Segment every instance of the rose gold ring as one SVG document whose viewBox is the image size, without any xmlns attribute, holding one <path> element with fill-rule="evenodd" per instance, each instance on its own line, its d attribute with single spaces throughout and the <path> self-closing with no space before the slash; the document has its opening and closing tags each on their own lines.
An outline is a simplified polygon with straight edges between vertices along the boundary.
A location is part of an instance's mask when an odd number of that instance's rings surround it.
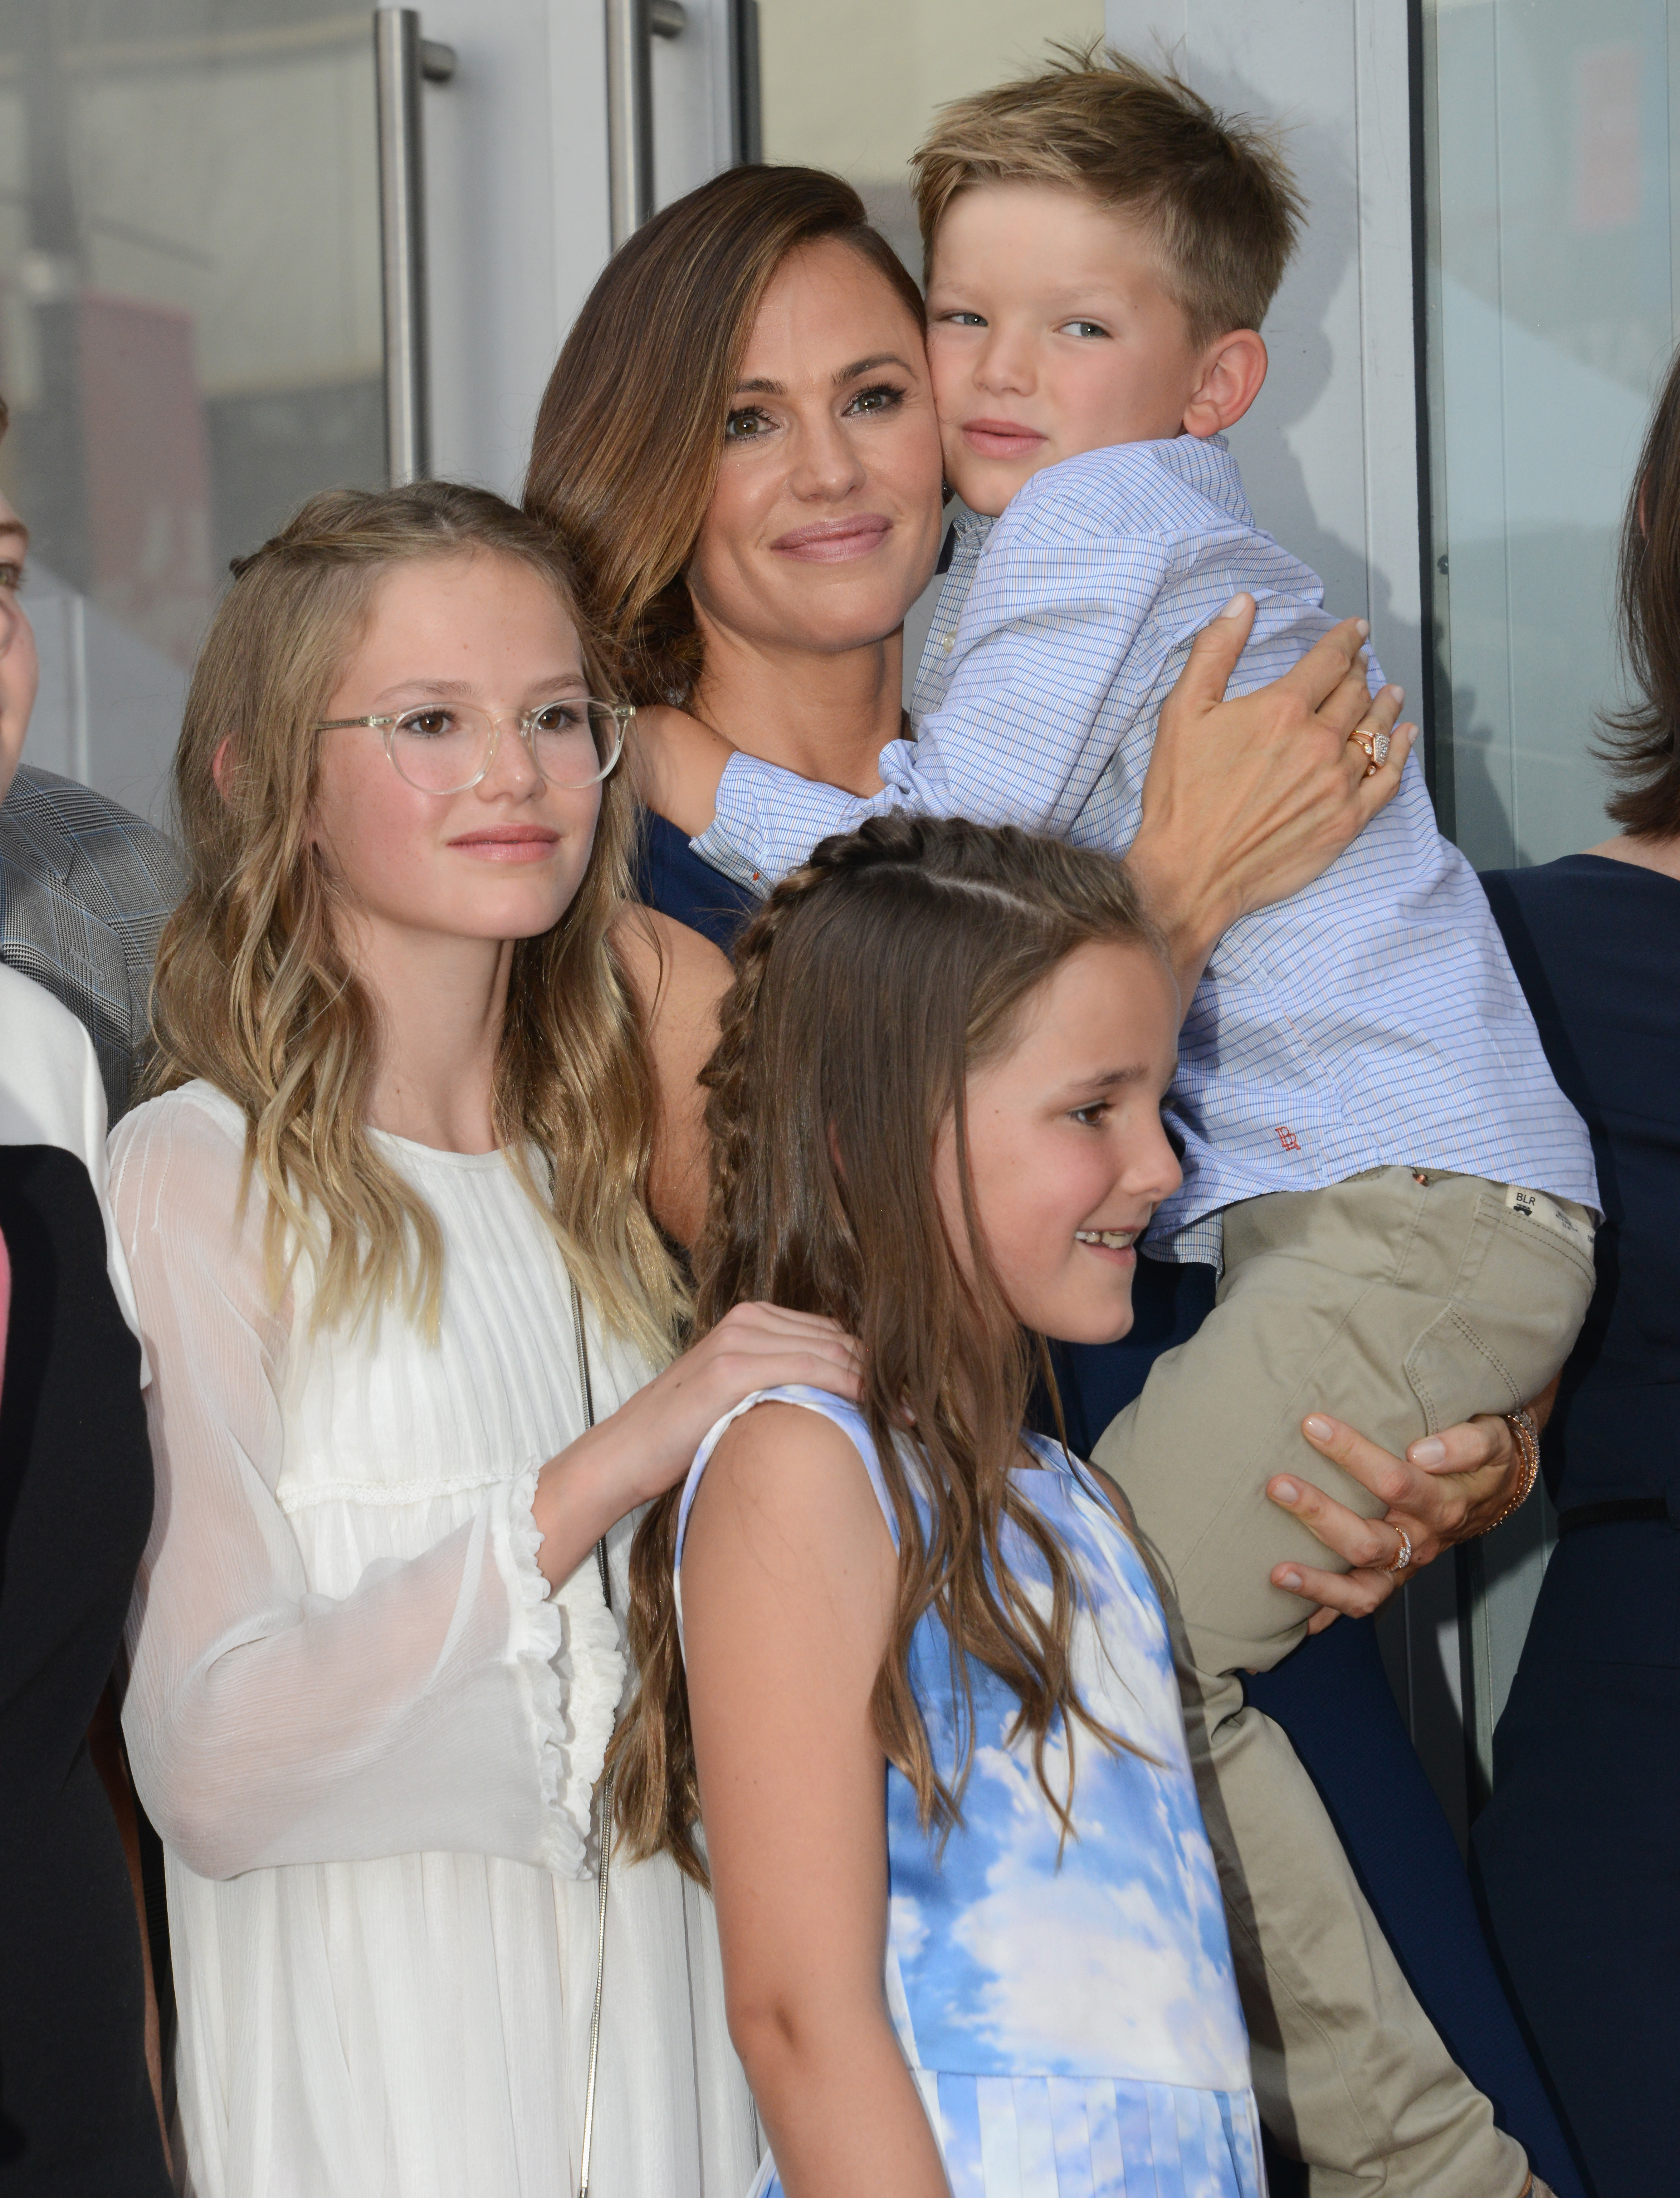
<svg viewBox="0 0 1680 2198">
<path fill-rule="evenodd" d="M 1392 737 L 1390 734 L 1367 728 L 1357 728 L 1349 736 L 1350 741 L 1361 748 L 1367 759 L 1367 767 L 1364 776 L 1368 776 L 1381 767 L 1386 761 L 1392 746 Z"/>
<path fill-rule="evenodd" d="M 1399 1537 L 1399 1546 L 1393 1561 L 1383 1569 L 1391 1576 L 1403 1573 L 1411 1563 L 1413 1556 L 1413 1546 L 1409 1534 L 1404 1527 L 1396 1527 Z"/>
</svg>

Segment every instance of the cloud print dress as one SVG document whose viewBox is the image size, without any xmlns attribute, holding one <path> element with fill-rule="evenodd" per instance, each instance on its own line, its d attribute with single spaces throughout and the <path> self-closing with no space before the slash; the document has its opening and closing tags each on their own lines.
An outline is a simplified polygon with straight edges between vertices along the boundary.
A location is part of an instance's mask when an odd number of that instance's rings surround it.
<svg viewBox="0 0 1680 2198">
<path fill-rule="evenodd" d="M 1218 1883 L 1191 1776 L 1164 1617 L 1143 1565 L 1107 1505 L 1051 1445 L 1029 1438 L 1044 1470 L 1022 1472 L 1028 1496 L 1070 1554 L 1084 1591 L 1073 1630 L 1074 1676 L 1091 1714 L 1154 1758 L 1110 1753 L 1078 1734 L 1073 1838 L 1058 1856 L 1059 1829 L 1032 1768 L 1030 1742 L 1009 1742 L 1017 1701 L 999 1678 L 970 1659 L 977 1743 L 960 1823 L 944 1846 L 919 1824 L 913 1788 L 889 1765 L 887 1785 L 890 1905 L 885 1986 L 898 2038 L 939 2139 L 954 2198 L 1256 2198 L 1263 2189 L 1259 2125 Z M 947 1634 L 930 1612 L 912 1637 L 910 1678 L 936 1761 L 949 1779 L 962 1754 Z M 764 1393 L 821 1413 L 855 1443 L 892 1529 L 894 1517 L 864 1420 L 853 1408 L 812 1389 Z M 1006 1524 L 1004 1553 L 1017 1578 L 1049 1592 L 1038 1554 Z M 677 1573 L 689 1509 L 706 1465 L 732 1414 L 709 1434 L 688 1478 L 679 1524 Z M 1064 1787 L 1068 1755 L 1061 1740 L 1046 1750 L 1051 1782 Z"/>
</svg>

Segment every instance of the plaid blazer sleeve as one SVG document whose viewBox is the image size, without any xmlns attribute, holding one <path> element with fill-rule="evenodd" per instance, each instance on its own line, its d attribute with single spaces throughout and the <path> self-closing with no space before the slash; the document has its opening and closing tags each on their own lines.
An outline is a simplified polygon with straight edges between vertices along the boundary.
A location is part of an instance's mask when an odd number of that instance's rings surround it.
<svg viewBox="0 0 1680 2198">
<path fill-rule="evenodd" d="M 102 794 L 52 773 L 24 765 L 0 810 L 0 959 L 52 992 L 84 1025 L 95 1045 L 113 1123 L 126 1110 L 148 1037 L 153 962 L 162 926 L 186 888 L 186 869 L 182 855 L 167 835 Z"/>
</svg>

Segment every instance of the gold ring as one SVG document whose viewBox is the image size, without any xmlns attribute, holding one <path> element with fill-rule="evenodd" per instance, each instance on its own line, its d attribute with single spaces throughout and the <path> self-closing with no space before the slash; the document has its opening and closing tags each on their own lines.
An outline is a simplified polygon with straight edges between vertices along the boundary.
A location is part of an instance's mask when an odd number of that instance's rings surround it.
<svg viewBox="0 0 1680 2198">
<path fill-rule="evenodd" d="M 1391 1576 L 1402 1573 L 1410 1566 L 1413 1557 L 1413 1546 L 1409 1534 L 1404 1527 L 1397 1527 L 1396 1531 L 1399 1534 L 1400 1544 L 1393 1561 L 1383 1569 Z"/>
<path fill-rule="evenodd" d="M 1362 749 L 1367 759 L 1367 767 L 1364 776 L 1368 776 L 1381 767 L 1386 761 L 1392 746 L 1392 736 L 1388 733 L 1363 727 L 1355 730 L 1349 736 L 1350 741 Z"/>
</svg>

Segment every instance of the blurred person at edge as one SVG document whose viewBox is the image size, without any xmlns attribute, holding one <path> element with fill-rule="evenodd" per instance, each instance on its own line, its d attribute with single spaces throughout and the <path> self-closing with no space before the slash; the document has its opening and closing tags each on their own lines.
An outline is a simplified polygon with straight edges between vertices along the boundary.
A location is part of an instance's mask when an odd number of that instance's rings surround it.
<svg viewBox="0 0 1680 2198">
<path fill-rule="evenodd" d="M 1680 2179 L 1680 355 L 1657 401 L 1624 525 L 1619 580 L 1621 640 L 1633 701 L 1605 718 L 1602 754 L 1621 783 L 1607 808 L 1623 832 L 1584 853 L 1484 880 L 1556 1079 L 1590 1127 L 1607 1217 L 1597 1244 L 1597 1290 L 1566 1370 L 1542 1455 L 1560 1528 L 1511 1692 L 1494 1738 L 1494 1794 L 1474 1829 L 1474 1847 L 1498 1951 L 1599 2198 L 1669 2198 Z"/>
<path fill-rule="evenodd" d="M 792 166 L 730 170 L 660 212 L 607 264 L 567 338 L 539 410 L 524 500 L 561 535 L 583 573 L 652 742 L 640 759 L 651 816 L 641 883 L 649 902 L 728 945 L 760 896 L 706 860 L 705 823 L 664 760 L 663 722 L 683 713 L 697 735 L 857 793 L 879 787 L 879 751 L 900 734 L 904 622 L 940 558 L 941 451 L 927 369 L 921 295 L 841 178 Z M 1394 1458 L 1328 1416 L 1308 1439 L 1390 1507 L 1374 1522 L 1296 1480 L 1286 1501 L 1330 1551 L 1322 1571 L 1258 1548 L 1255 1566 L 1317 1606 L 1311 1640 L 1266 1678 L 1268 1716 L 1250 1709 L 1242 1792 L 1197 1768 L 1228 1904 L 1262 2115 L 1324 2198 L 1366 2186 L 1446 2198 L 1522 2198 L 1531 2147 L 1559 2190 L 1578 2194 L 1565 2147 L 1490 1960 L 1458 1851 L 1398 1713 L 1369 1625 L 1327 1625 L 1339 1612 L 1365 1618 L 1445 1545 L 1485 1530 L 1526 1478 L 1515 1436 L 1498 1417 L 1444 1430 L 1419 1457 Z M 1331 863 L 1398 784 L 1407 741 L 1369 782 L 1352 733 L 1393 727 L 1400 691 L 1368 695 L 1356 622 L 1339 626 L 1280 681 L 1225 701 L 1255 608 L 1242 596 L 1201 634 L 1165 707 L 1128 864 L 1164 933 L 1187 1001 L 1212 946 L 1239 914 L 1296 892 Z M 1212 1269 L 1139 1263 L 1135 1330 L 1119 1343 L 1078 1350 L 1063 1386 L 1072 1444 L 1082 1455 L 1166 1349 L 1188 1338 L 1212 1303 Z M 869 553 L 797 555 L 852 518 Z M 1294 1695 L 1286 1723 L 1329 1806 L 1270 1717 L 1277 1693 Z M 1411 1570 L 1390 1569 L 1398 1527 L 1410 1538 Z"/>
<path fill-rule="evenodd" d="M 148 1032 L 152 963 L 163 924 L 185 890 L 186 873 L 180 854 L 166 834 L 113 801 L 75 781 L 19 760 L 13 750 L 13 775 L 0 806 L 0 961 L 44 986 L 84 1024 L 95 1046 L 111 1121 L 114 1123 L 131 1103 Z M 15 515 L 0 497 L 0 515 L 20 550 L 26 539 Z M 0 399 L 0 437 L 5 433 L 7 410 Z"/>
<path fill-rule="evenodd" d="M 127 1276 L 106 1209 L 106 1097 L 93 1043 L 69 1009 L 15 968 L 0 958 L 0 1225 L 11 1275 L 0 1402 L 0 2191 L 9 2198 L 166 2198 L 170 2187 L 146 2054 L 148 1976 L 125 1841 L 90 1747 L 89 1732 L 118 1658 L 124 1616 L 153 1511 L 153 1479 L 142 1393 L 143 1370 Z M 16 514 L 0 498 L 0 796 L 15 774 L 38 687 L 34 636 L 17 599 L 28 536 Z"/>
</svg>

